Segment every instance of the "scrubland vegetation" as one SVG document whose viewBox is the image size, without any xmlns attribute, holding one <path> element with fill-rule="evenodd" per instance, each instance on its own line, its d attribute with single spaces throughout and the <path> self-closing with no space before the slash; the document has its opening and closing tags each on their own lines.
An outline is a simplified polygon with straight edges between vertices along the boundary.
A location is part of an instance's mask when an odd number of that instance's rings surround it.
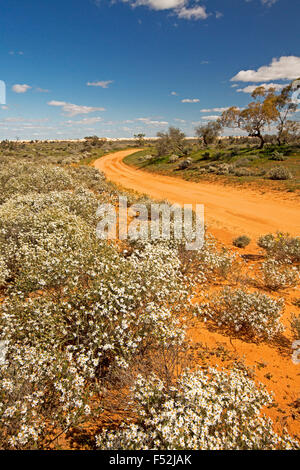
<svg viewBox="0 0 300 470">
<path fill-rule="evenodd" d="M 157 141 L 139 153 L 127 157 L 125 161 L 129 164 L 151 171 L 169 174 L 193 181 L 206 180 L 234 184 L 245 184 L 259 188 L 294 191 L 299 192 L 300 186 L 300 126 L 299 121 L 293 119 L 297 106 L 293 100 L 294 85 L 290 84 L 278 93 L 272 88 L 267 90 L 263 87 L 259 87 L 252 92 L 252 100 L 246 108 L 242 109 L 231 107 L 223 112 L 217 120 L 198 125 L 195 129 L 196 140 L 187 139 L 184 133 L 178 128 L 170 127 L 168 131 L 157 133 Z M 225 129 L 234 129 L 245 137 L 221 137 L 221 133 Z M 146 143 L 138 141 L 144 148 Z M 270 134 L 270 125 L 273 132 Z"/>
<path fill-rule="evenodd" d="M 270 137 L 270 142 L 265 145 L 263 149 L 258 149 L 254 138 L 223 138 L 205 148 L 201 142 L 189 140 L 185 141 L 186 147 L 184 151 L 175 153 L 171 150 L 167 150 L 165 155 L 158 156 L 155 143 L 147 148 L 125 158 L 125 163 L 149 171 L 178 177 L 192 181 L 198 181 L 219 182 L 223 184 L 238 185 L 245 185 L 261 191 L 272 190 L 293 192 L 299 195 L 300 185 L 300 146 L 299 141 L 279 146 L 271 141 L 274 139 Z M 278 154 L 283 157 L 279 159 Z"/>
<path fill-rule="evenodd" d="M 193 340 L 189 332 L 190 327 L 213 329 L 231 340 L 236 338 L 254 345 L 264 343 L 275 349 L 281 347 L 284 355 L 291 355 L 291 342 L 299 337 L 299 314 L 296 300 L 290 328 L 282 323 L 285 290 L 299 284 L 300 239 L 284 234 L 268 234 L 259 240 L 263 261 L 249 265 L 237 252 L 222 247 L 206 232 L 204 249 L 191 252 L 184 250 L 184 240 L 104 241 L 96 238 L 97 206 L 103 202 L 117 205 L 119 195 L 127 195 L 129 203 L 140 202 L 152 203 L 147 197 L 124 192 L 106 180 L 103 174 L 85 164 L 111 150 L 112 145 L 94 138 L 81 143 L 3 143 L 0 147 L 0 179 L 1 183 L 0 220 L 0 366 L 2 379 L 0 385 L 0 448 L 5 449 L 52 449 L 57 448 L 110 449 L 299 449 L 299 437 L 273 422 L 267 415 L 268 408 L 275 406 L 271 391 L 260 383 L 238 355 L 234 355 L 222 345 L 210 350 Z M 214 357 L 214 362 L 207 364 L 206 355 Z M 293 411 L 299 421 L 297 407 Z"/>
</svg>

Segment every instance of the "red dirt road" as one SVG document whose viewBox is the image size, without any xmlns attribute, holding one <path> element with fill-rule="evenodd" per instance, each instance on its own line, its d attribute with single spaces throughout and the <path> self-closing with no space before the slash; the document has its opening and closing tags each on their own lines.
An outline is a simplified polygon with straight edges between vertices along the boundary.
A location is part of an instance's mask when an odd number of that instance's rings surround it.
<svg viewBox="0 0 300 470">
<path fill-rule="evenodd" d="M 122 160 L 127 156 L 141 149 L 131 149 L 106 155 L 94 162 L 94 166 L 105 173 L 108 179 L 122 186 L 161 200 L 166 199 L 173 203 L 205 204 L 205 221 L 212 233 L 221 241 L 225 243 L 231 242 L 233 237 L 245 234 L 254 239 L 263 234 L 280 230 L 298 236 L 300 232 L 300 199 L 282 192 L 280 194 L 270 192 L 263 194 L 244 188 L 235 188 L 214 183 L 195 183 L 172 177 L 146 172 L 126 165 Z"/>
</svg>

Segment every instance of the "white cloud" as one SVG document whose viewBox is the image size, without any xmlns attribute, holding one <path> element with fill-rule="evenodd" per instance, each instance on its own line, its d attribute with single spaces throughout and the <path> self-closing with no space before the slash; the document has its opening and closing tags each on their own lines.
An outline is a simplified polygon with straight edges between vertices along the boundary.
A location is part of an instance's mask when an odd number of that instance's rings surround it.
<svg viewBox="0 0 300 470">
<path fill-rule="evenodd" d="M 197 7 L 189 8 L 183 7 L 178 10 L 177 13 L 178 17 L 190 20 L 207 19 L 209 15 L 206 11 L 205 7 L 199 6 L 195 6 Z"/>
<path fill-rule="evenodd" d="M 196 103 L 200 102 L 200 100 L 195 98 L 193 99 L 185 99 L 181 100 L 183 104 L 184 103 Z"/>
<path fill-rule="evenodd" d="M 70 116 L 75 116 L 81 114 L 88 114 L 97 111 L 105 111 L 105 108 L 94 107 L 84 106 L 74 104 L 61 101 L 56 101 L 54 100 L 49 102 L 48 103 L 49 106 L 61 107 L 64 113 Z"/>
<path fill-rule="evenodd" d="M 186 123 L 186 121 L 182 119 L 178 118 L 176 118 L 173 120 L 182 124 Z"/>
<path fill-rule="evenodd" d="M 92 117 L 90 118 L 83 118 L 82 120 L 76 121 L 72 120 L 66 121 L 66 124 L 71 125 L 88 125 L 96 123 L 102 121 L 102 118 L 100 117 Z"/>
<path fill-rule="evenodd" d="M 261 3 L 266 6 L 269 7 L 276 3 L 279 0 L 261 0 Z"/>
<path fill-rule="evenodd" d="M 10 108 L 8 106 L 4 105 L 0 107 L 2 108 L 0 109 L 4 110 L 8 110 Z"/>
<path fill-rule="evenodd" d="M 241 71 L 231 79 L 231 81 L 254 82 L 259 82 L 275 80 L 282 80 L 286 79 L 291 80 L 298 78 L 300 75 L 300 57 L 292 56 L 283 56 L 278 59 L 273 57 L 271 64 L 258 68 L 258 70 L 243 70 Z"/>
<path fill-rule="evenodd" d="M 168 123 L 167 121 L 163 121 L 153 120 L 150 118 L 137 118 L 136 121 L 138 121 L 142 122 L 147 125 L 154 126 L 164 126 L 168 125 Z"/>
<path fill-rule="evenodd" d="M 214 112 L 223 112 L 229 109 L 229 107 L 222 107 L 218 108 L 214 108 L 206 109 L 201 109 L 200 111 L 201 113 Z"/>
<path fill-rule="evenodd" d="M 16 93 L 26 93 L 29 89 L 33 88 L 32 87 L 26 84 L 16 84 L 12 86 L 12 90 Z"/>
<path fill-rule="evenodd" d="M 177 96 L 177 92 L 173 91 L 172 90 L 171 95 L 176 96 Z"/>
<path fill-rule="evenodd" d="M 218 115 L 210 115 L 203 117 L 203 120 L 206 121 L 213 121 L 218 119 L 221 117 Z"/>
<path fill-rule="evenodd" d="M 19 117 L 7 117 L 9 118 L 5 118 L 4 121 L 9 122 L 20 122 L 24 121 L 24 119 Z"/>
<path fill-rule="evenodd" d="M 179 18 L 189 20 L 194 20 L 205 19 L 210 15 L 206 12 L 206 8 L 203 6 L 193 6 L 189 8 L 189 0 L 121 0 L 125 3 L 129 3 L 133 8 L 141 6 L 145 6 L 149 8 L 157 11 L 168 10 L 172 10 Z M 100 3 L 97 0 L 96 3 Z"/>
<path fill-rule="evenodd" d="M 41 88 L 37 88 L 36 90 L 41 93 L 49 93 L 50 91 L 51 90 Z"/>
<path fill-rule="evenodd" d="M 215 14 L 217 19 L 219 19 L 223 17 L 224 16 L 223 13 L 222 13 L 218 11 L 217 10 Z"/>
<path fill-rule="evenodd" d="M 186 2 L 186 0 L 134 0 L 136 1 L 129 0 L 132 5 L 133 6 L 147 6 L 152 9 L 157 10 L 165 10 L 179 8 L 184 6 Z"/>
<path fill-rule="evenodd" d="M 267 90 L 271 88 L 275 88 L 276 91 L 279 91 L 283 89 L 286 85 L 282 84 L 268 83 L 270 84 L 262 83 L 264 84 L 260 84 L 250 85 L 244 88 L 240 88 L 235 91 L 239 92 L 248 93 L 252 93 L 256 88 L 260 86 L 265 88 Z"/>
<path fill-rule="evenodd" d="M 92 86 L 97 87 L 108 88 L 109 85 L 113 83 L 113 81 L 112 80 L 108 80 L 106 81 L 89 82 L 87 82 L 87 86 Z"/>
<path fill-rule="evenodd" d="M 22 51 L 10 51 L 9 54 L 12 55 L 22 55 L 20 56 L 24 55 L 24 52 Z"/>
</svg>

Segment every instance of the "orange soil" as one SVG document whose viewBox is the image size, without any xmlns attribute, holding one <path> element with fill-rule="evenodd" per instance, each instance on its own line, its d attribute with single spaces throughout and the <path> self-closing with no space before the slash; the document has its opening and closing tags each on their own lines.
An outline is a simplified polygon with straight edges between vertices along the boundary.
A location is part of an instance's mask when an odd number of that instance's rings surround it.
<svg viewBox="0 0 300 470">
<path fill-rule="evenodd" d="M 209 231 L 215 235 L 219 241 L 225 244 L 231 244 L 233 238 L 242 234 L 246 234 L 255 239 L 260 235 L 279 230 L 296 235 L 300 233 L 300 219 L 299 214 L 300 204 L 288 195 L 268 193 L 262 195 L 248 189 L 225 187 L 221 185 L 212 183 L 195 183 L 182 180 L 177 178 L 149 173 L 127 166 L 122 160 L 127 156 L 141 149 L 133 149 L 106 155 L 95 161 L 93 165 L 98 169 L 104 172 L 109 180 L 157 199 L 166 199 L 174 203 L 205 204 L 205 217 Z M 221 344 L 228 350 L 238 355 L 255 374 L 255 380 L 264 383 L 269 391 L 274 393 L 275 402 L 279 405 L 265 412 L 277 423 L 276 427 L 286 425 L 289 432 L 300 439 L 300 406 L 296 404 L 299 399 L 300 381 L 300 365 L 294 365 L 291 358 L 292 350 L 265 343 L 257 344 L 235 339 L 231 342 L 229 338 L 221 333 L 209 330 L 203 323 L 198 322 L 189 329 L 189 335 L 194 343 L 200 342 L 210 349 L 214 349 Z M 286 310 L 281 320 L 287 329 L 285 336 L 290 340 L 289 322 L 292 312 L 297 313 L 297 309 L 292 304 L 292 300 L 299 296 L 299 288 L 289 290 L 279 294 L 275 294 L 274 297 L 284 297 L 286 302 Z M 251 248 L 256 249 L 253 241 Z"/>
</svg>

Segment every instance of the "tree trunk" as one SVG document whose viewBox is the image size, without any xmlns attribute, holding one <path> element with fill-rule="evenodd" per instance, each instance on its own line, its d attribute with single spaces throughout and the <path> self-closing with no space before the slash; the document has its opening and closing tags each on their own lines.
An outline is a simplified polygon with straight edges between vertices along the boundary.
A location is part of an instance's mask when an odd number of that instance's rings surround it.
<svg viewBox="0 0 300 470">
<path fill-rule="evenodd" d="M 259 149 L 263 149 L 265 142 L 263 137 L 260 133 L 260 135 L 258 135 L 258 137 L 260 140 L 260 144 Z"/>
<path fill-rule="evenodd" d="M 260 144 L 259 149 L 262 149 L 264 146 L 265 142 L 264 138 L 260 132 L 256 132 L 258 133 L 253 133 L 249 134 L 249 137 L 255 137 L 260 139 Z"/>
</svg>

